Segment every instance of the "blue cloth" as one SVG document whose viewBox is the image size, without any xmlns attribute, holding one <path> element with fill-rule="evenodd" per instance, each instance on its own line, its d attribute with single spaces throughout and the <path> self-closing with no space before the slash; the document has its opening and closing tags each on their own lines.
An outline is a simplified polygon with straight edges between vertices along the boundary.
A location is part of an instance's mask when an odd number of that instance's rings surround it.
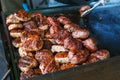
<svg viewBox="0 0 120 80">
<path fill-rule="evenodd" d="M 113 56 L 120 55 L 120 4 L 118 3 L 114 3 L 116 4 L 108 4 L 104 6 L 100 6 L 93 10 L 90 14 L 88 18 L 89 20 L 89 28 L 94 36 L 95 37 L 98 39 L 98 44 L 102 44 L 103 45 L 99 47 L 103 48 L 107 49 L 106 48 L 111 52 L 111 56 Z"/>
</svg>

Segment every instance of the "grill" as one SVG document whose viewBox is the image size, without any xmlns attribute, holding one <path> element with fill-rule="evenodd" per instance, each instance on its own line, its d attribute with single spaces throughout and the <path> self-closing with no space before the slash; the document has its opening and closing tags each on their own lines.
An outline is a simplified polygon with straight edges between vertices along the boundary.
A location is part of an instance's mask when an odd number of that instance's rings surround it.
<svg viewBox="0 0 120 80">
<path fill-rule="evenodd" d="M 119 65 L 120 59 L 120 48 L 119 50 L 120 44 L 120 26 L 119 19 L 120 21 L 120 10 L 118 10 L 120 6 L 115 4 L 111 6 L 109 5 L 103 7 L 99 7 L 93 11 L 86 17 L 82 19 L 78 18 L 80 17 L 78 11 L 81 6 L 63 7 L 53 8 L 48 8 L 39 10 L 39 9 L 29 11 L 31 12 L 40 11 L 44 14 L 47 15 L 55 15 L 59 13 L 67 14 L 69 13 L 68 17 L 73 18 L 73 22 L 74 22 L 81 25 L 83 28 L 87 28 L 91 33 L 91 37 L 92 35 L 96 40 L 100 49 L 108 49 L 110 52 L 111 58 L 103 61 L 99 61 L 99 62 L 87 65 L 84 65 L 70 69 L 53 73 L 45 74 L 47 75 L 42 75 L 32 78 L 32 80 L 39 80 L 37 79 L 44 80 L 80 80 L 78 79 L 87 80 L 101 80 L 101 78 L 104 80 L 119 80 L 120 72 L 120 68 L 119 70 L 120 64 Z M 10 66 L 11 69 L 12 67 L 12 72 L 11 76 L 12 80 L 19 80 L 19 74 L 20 72 L 17 66 L 18 57 L 20 57 L 17 55 L 17 51 L 12 45 L 11 40 L 7 27 L 5 23 L 5 16 L 10 13 L 2 13 L 3 24 L 4 24 L 2 28 L 1 27 L 2 31 L 3 43 L 7 60 L 9 62 Z M 116 11 L 111 11 L 111 8 Z M 112 74 L 118 74 L 116 75 L 112 76 L 114 75 Z M 114 67 L 115 65 L 117 67 Z M 111 73 L 108 72 L 110 71 Z M 114 66 L 112 66 L 113 64 Z M 64 11 L 63 9 L 64 8 Z"/>
</svg>

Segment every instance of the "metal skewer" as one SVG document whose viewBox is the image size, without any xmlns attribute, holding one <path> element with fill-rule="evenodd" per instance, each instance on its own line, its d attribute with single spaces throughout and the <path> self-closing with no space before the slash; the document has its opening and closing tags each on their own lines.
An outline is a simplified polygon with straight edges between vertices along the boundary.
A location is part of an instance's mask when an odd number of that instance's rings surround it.
<svg viewBox="0 0 120 80">
<path fill-rule="evenodd" d="M 87 15 L 94 9 L 101 4 L 104 5 L 106 5 L 104 4 L 110 1 L 108 0 L 100 0 L 94 4 L 93 7 L 85 11 L 81 14 L 81 17 L 83 17 Z"/>
</svg>

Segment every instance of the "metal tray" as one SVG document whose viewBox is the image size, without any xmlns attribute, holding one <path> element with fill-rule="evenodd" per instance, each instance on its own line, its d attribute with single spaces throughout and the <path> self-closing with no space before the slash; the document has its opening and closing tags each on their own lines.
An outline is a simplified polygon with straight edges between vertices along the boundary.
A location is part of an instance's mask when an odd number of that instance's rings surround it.
<svg viewBox="0 0 120 80">
<path fill-rule="evenodd" d="M 112 75 L 114 73 L 116 72 L 114 71 L 118 71 L 117 70 L 113 68 L 115 67 L 114 66 L 109 68 L 108 66 L 112 66 L 112 64 L 113 64 L 117 65 L 116 69 L 117 68 L 120 67 L 120 63 L 118 66 L 117 64 L 120 62 L 120 57 L 114 58 L 114 57 L 103 61 L 99 61 L 99 62 L 87 65 L 82 65 L 78 67 L 73 68 L 66 70 L 56 72 L 47 74 L 46 75 L 42 75 L 32 78 L 32 80 L 78 80 L 80 79 L 89 80 L 87 79 L 92 80 L 97 80 L 97 78 L 98 76 L 98 79 L 101 80 L 100 76 L 98 75 L 100 74 L 97 75 L 97 71 L 101 71 L 102 69 L 103 68 L 108 68 L 103 71 L 105 75 L 110 75 L 112 74 L 108 73 L 106 71 L 110 69 L 114 70 L 113 71 Z M 97 36 L 96 38 L 97 34 L 97 31 L 95 34 L 92 28 L 88 26 L 89 24 L 89 17 L 87 17 L 84 19 L 80 19 L 80 17 L 78 11 L 79 10 L 81 6 L 72 6 L 70 7 L 59 7 L 53 8 L 41 9 L 31 10 L 30 13 L 37 11 L 41 11 L 44 15 L 55 15 L 59 13 L 60 14 L 68 14 L 68 18 L 69 16 L 75 23 L 80 25 L 81 26 L 83 27 L 81 28 L 87 28 L 91 32 L 91 36 L 92 36 L 96 39 L 97 43 L 99 43 L 98 47 L 102 49 L 103 49 L 104 44 L 100 44 L 101 40 L 100 43 Z M 6 57 L 10 64 L 10 66 L 12 69 L 12 79 L 10 80 L 19 80 L 19 74 L 20 72 L 18 66 L 17 68 L 17 63 L 19 56 L 17 55 L 18 53 L 16 49 L 12 46 L 11 39 L 9 35 L 9 32 L 5 23 L 5 16 L 11 13 L 12 12 L 7 12 L 9 13 L 2 13 L 3 27 L 1 28 L 3 40 L 4 42 L 5 51 Z M 107 47 L 106 45 L 105 49 L 106 47 L 109 51 L 110 50 L 109 46 Z M 96 74 L 97 76 L 97 77 L 93 77 L 91 76 Z M 106 78 L 106 80 L 110 80 L 112 79 Z M 118 73 L 120 74 L 120 69 Z M 110 53 L 113 54 L 115 53 Z M 96 71 L 93 70 L 98 70 Z M 118 54 L 117 56 L 119 56 Z M 103 73 L 99 73 L 101 74 Z M 104 64 L 104 67 L 103 66 Z"/>
</svg>

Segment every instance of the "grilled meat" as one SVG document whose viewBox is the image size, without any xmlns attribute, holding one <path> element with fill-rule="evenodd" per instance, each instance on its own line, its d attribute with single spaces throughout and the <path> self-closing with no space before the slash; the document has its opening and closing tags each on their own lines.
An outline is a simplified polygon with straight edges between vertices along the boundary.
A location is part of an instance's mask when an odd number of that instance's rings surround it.
<svg viewBox="0 0 120 80">
<path fill-rule="evenodd" d="M 52 26 L 59 27 L 60 25 L 61 24 L 57 21 L 58 20 L 53 17 L 47 17 L 47 21 L 50 26 Z"/>
<path fill-rule="evenodd" d="M 34 20 L 38 26 L 42 24 L 46 24 L 47 23 L 46 16 L 45 16 L 40 12 L 36 12 L 32 13 L 31 17 L 32 15 L 32 20 Z"/>
<path fill-rule="evenodd" d="M 31 56 L 31 57 L 35 55 L 31 54 L 33 53 L 31 52 L 26 51 L 23 47 L 19 47 L 18 52 L 20 57 Z"/>
<path fill-rule="evenodd" d="M 11 14 L 7 16 L 6 19 L 6 23 L 7 25 L 12 24 L 20 23 L 20 22 L 15 16 L 15 14 Z"/>
<path fill-rule="evenodd" d="M 19 38 L 15 38 L 12 42 L 13 46 L 17 48 L 21 47 L 23 44 L 21 41 L 21 40 L 20 36 Z"/>
<path fill-rule="evenodd" d="M 60 67 L 61 71 L 62 70 L 68 69 L 78 66 L 70 63 L 68 63 L 66 64 L 62 64 Z"/>
<path fill-rule="evenodd" d="M 37 62 L 34 58 L 35 57 L 25 56 L 23 57 L 22 57 L 19 59 L 18 66 L 19 67 L 21 71 L 25 72 L 33 68 L 37 67 L 38 63 Z"/>
<path fill-rule="evenodd" d="M 57 32 L 59 33 L 56 34 L 55 40 L 57 44 L 64 44 L 64 40 L 68 37 L 69 37 L 70 33 L 65 30 L 61 30 Z"/>
<path fill-rule="evenodd" d="M 23 48 L 27 51 L 35 51 L 40 50 L 43 46 L 43 41 L 39 35 L 39 32 L 32 30 L 34 31 L 24 31 L 22 34 L 21 40 L 23 44 Z"/>
<path fill-rule="evenodd" d="M 25 22 L 23 25 L 25 29 L 26 30 L 30 30 L 38 28 L 37 27 L 36 23 L 33 21 L 27 21 L 29 22 Z"/>
<path fill-rule="evenodd" d="M 25 72 L 21 72 L 20 75 L 20 80 L 25 80 L 36 76 L 42 74 L 40 69 L 31 69 Z"/>
<path fill-rule="evenodd" d="M 18 67 L 19 67 L 21 71 L 20 78 L 22 80 L 28 79 L 37 75 L 51 73 L 51 72 L 55 72 L 61 70 L 67 69 L 75 67 L 79 65 L 83 65 L 99 61 L 99 60 L 103 60 L 109 57 L 109 51 L 105 50 L 99 50 L 97 49 L 97 45 L 94 39 L 92 38 L 90 38 L 89 34 L 90 34 L 88 30 L 80 28 L 80 26 L 74 23 L 68 18 L 63 15 L 56 15 L 56 14 L 51 17 L 52 16 L 45 16 L 40 12 L 35 12 L 31 14 L 23 10 L 21 10 L 13 14 L 10 14 L 6 19 L 6 23 L 8 27 L 12 41 L 13 47 L 14 45 L 17 49 L 18 47 L 18 52 L 20 57 L 18 63 Z M 83 6 L 79 11 L 81 15 L 85 10 L 86 10 L 90 8 L 89 6 Z"/>
<path fill-rule="evenodd" d="M 71 50 L 69 51 L 68 56 L 69 59 L 72 64 L 80 64 L 87 60 L 87 58 L 89 55 L 89 51 L 85 49 L 86 50 L 76 50 L 78 51 Z"/>
<path fill-rule="evenodd" d="M 97 49 L 97 45 L 94 39 L 93 38 L 89 38 L 83 41 L 83 45 L 89 50 L 92 52 L 96 51 Z"/>
<path fill-rule="evenodd" d="M 58 71 L 59 69 L 59 64 L 56 62 L 55 61 L 53 58 L 51 61 L 46 61 L 48 62 L 45 61 L 41 62 L 40 67 L 39 65 L 40 70 L 41 68 L 42 74 L 45 74 Z"/>
<path fill-rule="evenodd" d="M 96 62 L 100 61 L 100 59 L 99 59 L 95 56 L 93 56 L 92 54 L 88 57 L 88 61 L 87 59 L 84 63 L 81 64 L 84 65 Z"/>
<path fill-rule="evenodd" d="M 89 31 L 85 29 L 80 29 L 78 30 L 74 30 L 76 31 L 72 32 L 72 37 L 75 38 L 85 39 L 88 38 L 89 34 Z"/>
<path fill-rule="evenodd" d="M 8 30 L 19 29 L 19 28 L 23 28 L 23 25 L 20 23 L 16 23 L 18 24 L 11 24 L 8 26 Z"/>
<path fill-rule="evenodd" d="M 86 62 L 83 63 L 83 65 L 92 63 L 102 60 L 106 59 L 110 57 L 110 54 L 108 50 L 101 50 L 97 51 L 91 54 Z"/>
<path fill-rule="evenodd" d="M 36 75 L 33 69 L 31 69 L 25 72 L 21 72 L 20 75 L 20 80 L 25 80 L 36 76 Z"/>
<path fill-rule="evenodd" d="M 55 61 L 59 63 L 69 63 L 68 53 L 64 52 L 58 52 L 60 53 L 56 53 L 55 57 Z"/>
<path fill-rule="evenodd" d="M 51 49 L 52 52 L 67 52 L 68 50 L 62 45 L 53 45 Z"/>
<path fill-rule="evenodd" d="M 72 23 L 70 19 L 64 16 L 61 16 L 56 19 L 60 22 L 60 23 L 64 25 L 70 23 Z"/>
<path fill-rule="evenodd" d="M 108 50 L 100 50 L 98 51 L 97 51 L 91 54 L 92 56 L 96 56 L 98 59 L 102 60 L 106 59 L 110 57 L 110 54 Z"/>
<path fill-rule="evenodd" d="M 79 25 L 72 23 L 68 23 L 64 25 L 64 29 L 65 29 L 69 32 L 73 32 L 79 29 L 80 29 Z"/>
<path fill-rule="evenodd" d="M 22 36 L 22 34 L 23 30 L 11 30 L 10 32 L 10 36 L 14 38 L 17 38 Z"/>
<path fill-rule="evenodd" d="M 23 43 L 23 48 L 27 51 L 35 51 L 40 50 L 43 46 L 43 41 L 39 36 L 35 35 L 34 36 L 28 37 L 27 40 L 26 39 Z"/>
<path fill-rule="evenodd" d="M 24 10 L 19 10 L 16 14 L 15 12 L 15 17 L 20 21 L 27 21 L 31 19 L 31 14 L 27 12 Z"/>
<path fill-rule="evenodd" d="M 47 62 L 51 61 L 54 57 L 52 53 L 50 53 L 52 52 L 46 49 L 41 50 L 37 51 L 35 55 L 35 59 L 38 60 L 39 63 L 43 62 Z"/>
<path fill-rule="evenodd" d="M 66 38 L 64 41 L 64 47 L 71 50 L 77 50 L 82 48 L 82 44 L 79 40 L 75 39 L 70 36 L 71 37 Z"/>
</svg>

